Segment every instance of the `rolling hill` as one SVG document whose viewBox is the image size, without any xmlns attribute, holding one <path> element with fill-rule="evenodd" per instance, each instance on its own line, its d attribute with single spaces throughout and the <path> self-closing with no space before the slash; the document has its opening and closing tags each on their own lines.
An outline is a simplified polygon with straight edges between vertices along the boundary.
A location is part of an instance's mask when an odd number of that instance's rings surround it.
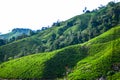
<svg viewBox="0 0 120 80">
<path fill-rule="evenodd" d="M 24 56 L 26 56 L 32 54 L 43 52 L 47 52 L 62 48 L 66 47 L 67 46 L 73 45 L 86 42 L 87 41 L 105 32 L 115 26 L 119 24 L 120 24 L 120 3 L 109 2 L 108 5 L 99 7 L 100 8 L 92 11 L 88 11 L 83 14 L 79 15 L 76 16 L 72 18 L 65 21 L 59 22 L 57 22 L 53 23 L 52 27 L 49 28 L 45 30 L 41 31 L 37 34 L 27 38 L 21 39 L 5 45 L 1 46 L 0 47 L 0 63 L 4 62 L 5 61 L 17 58 Z"/>
<path fill-rule="evenodd" d="M 0 34 L 0 46 L 8 44 L 17 40 L 21 39 L 32 36 L 34 33 L 35 35 L 35 31 L 30 30 L 32 29 L 20 28 L 14 28 L 11 32 L 4 34 Z"/>
<path fill-rule="evenodd" d="M 7 39 L 8 40 L 14 38 L 12 37 L 17 38 L 19 36 L 24 35 L 22 34 L 27 35 L 29 35 L 27 36 L 32 35 L 29 33 L 34 32 L 30 29 L 18 28 L 13 29 L 10 33 L 9 31 L 9 33 L 0 35 L 0 39 Z"/>
<path fill-rule="evenodd" d="M 32 79 L 51 80 L 60 80 L 66 78 L 69 80 L 94 80 L 102 78 L 109 80 L 119 80 L 120 78 L 120 48 L 120 26 L 115 26 L 106 32 L 82 44 L 80 44 L 74 45 L 57 50 L 51 52 L 47 52 L 43 53 L 35 54 L 23 57 L 5 62 L 1 64 L 0 65 L 0 76 L 1 78 L 14 79 Z"/>
</svg>

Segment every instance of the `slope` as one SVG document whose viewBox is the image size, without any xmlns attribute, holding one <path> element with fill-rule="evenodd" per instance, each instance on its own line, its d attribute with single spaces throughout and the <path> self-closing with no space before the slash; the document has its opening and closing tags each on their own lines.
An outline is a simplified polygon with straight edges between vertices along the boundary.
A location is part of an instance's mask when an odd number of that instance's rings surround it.
<svg viewBox="0 0 120 80">
<path fill-rule="evenodd" d="M 78 80 L 78 79 L 82 80 L 86 79 L 84 80 L 94 80 L 102 78 L 109 80 L 115 80 L 120 79 L 120 75 L 118 75 L 120 70 L 120 58 L 119 60 L 120 54 L 120 49 L 119 51 L 120 45 L 120 25 L 118 28 L 118 26 L 114 28 L 113 28 L 107 32 L 91 40 L 86 43 L 83 44 L 89 47 L 90 47 L 89 52 L 88 51 L 89 55 L 89 56 L 82 60 L 78 62 L 76 66 L 74 67 L 73 72 L 74 73 L 69 74 L 69 79 L 71 80 L 75 79 L 73 80 Z"/>
<path fill-rule="evenodd" d="M 14 38 L 12 37 L 17 38 L 19 36 L 24 35 L 22 34 L 29 35 L 30 35 L 31 32 L 34 32 L 30 29 L 18 28 L 13 29 L 10 33 L 9 31 L 9 33 L 0 35 L 0 39 L 7 39 L 8 40 Z"/>
<path fill-rule="evenodd" d="M 67 78 L 71 80 L 95 80 L 102 77 L 106 78 L 108 80 L 115 80 L 120 79 L 120 71 L 119 73 L 120 67 L 120 58 L 119 60 L 120 54 L 120 49 L 119 51 L 120 45 L 120 26 L 117 26 L 113 28 L 99 36 L 85 43 L 71 46 L 61 49 L 51 52 L 36 54 L 20 58 L 5 62 L 0 65 L 0 77 L 3 78 L 14 79 L 12 78 L 27 79 L 54 79 Z M 117 66 L 117 70 L 116 68 Z"/>
<path fill-rule="evenodd" d="M 24 56 L 35 53 L 42 52 L 47 52 L 62 48 L 67 46 L 85 42 L 103 33 L 111 28 L 116 25 L 120 24 L 120 3 L 109 2 L 107 6 L 103 7 L 100 7 L 99 10 L 94 10 L 90 12 L 87 12 L 83 14 L 76 16 L 68 20 L 61 22 L 55 22 L 52 26 L 52 27 L 42 31 L 38 34 L 35 35 L 31 37 L 20 40 L 14 42 L 0 47 L 0 62 L 6 61 L 12 58 L 18 58 L 22 56 Z"/>
</svg>

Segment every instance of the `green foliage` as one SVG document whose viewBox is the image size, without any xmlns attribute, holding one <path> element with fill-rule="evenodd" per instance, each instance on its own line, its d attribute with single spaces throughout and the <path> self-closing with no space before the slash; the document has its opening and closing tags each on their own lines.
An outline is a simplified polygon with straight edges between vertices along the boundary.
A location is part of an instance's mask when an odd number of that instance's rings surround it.
<svg viewBox="0 0 120 80">
<path fill-rule="evenodd" d="M 119 33 L 120 32 L 115 31 L 117 30 L 119 31 L 120 29 L 120 27 L 116 26 L 118 27 L 113 28 L 105 33 L 91 40 L 86 43 L 83 44 L 86 45 L 90 47 L 89 52 L 88 51 L 89 55 L 89 56 L 82 60 L 78 62 L 76 66 L 74 68 L 73 74 L 72 72 L 69 76 L 69 79 L 72 80 L 79 80 L 77 79 L 81 80 L 85 79 L 86 80 L 96 80 L 96 79 L 101 77 L 104 76 L 110 80 L 112 79 L 113 80 L 120 79 L 120 75 L 119 77 L 118 74 L 116 78 L 110 76 L 114 76 L 113 75 L 118 73 L 113 69 L 112 65 L 120 62 L 120 58 L 119 60 L 120 55 L 119 52 L 120 52 L 119 47 L 120 49 L 119 45 L 120 47 L 119 40 L 120 42 L 120 37 L 118 37 Z M 120 69 L 120 68 L 118 68 L 118 72 Z M 114 38 L 112 37 L 114 34 Z M 118 66 L 120 65 L 116 66 L 116 67 L 120 67 Z"/>
<path fill-rule="evenodd" d="M 20 58 L 11 60 L 3 63 L 0 66 L 0 76 L 1 78 L 14 79 L 44 79 L 42 80 L 50 79 L 54 80 L 55 79 L 61 79 L 66 78 L 69 80 L 94 80 L 99 79 L 102 77 L 106 78 L 108 80 L 115 80 L 120 79 L 120 71 L 119 73 L 120 67 L 120 58 L 119 60 L 120 54 L 120 49 L 119 51 L 120 45 L 120 32 L 120 26 L 117 26 L 111 29 L 99 36 L 90 40 L 87 42 L 82 44 L 74 45 L 64 48 L 50 52 L 41 53 L 27 56 L 25 57 Z M 114 36 L 114 37 L 111 36 L 115 35 Z"/>
<path fill-rule="evenodd" d="M 2 39 L 0 39 L 0 46 L 1 46 L 6 44 L 6 40 Z"/>
</svg>

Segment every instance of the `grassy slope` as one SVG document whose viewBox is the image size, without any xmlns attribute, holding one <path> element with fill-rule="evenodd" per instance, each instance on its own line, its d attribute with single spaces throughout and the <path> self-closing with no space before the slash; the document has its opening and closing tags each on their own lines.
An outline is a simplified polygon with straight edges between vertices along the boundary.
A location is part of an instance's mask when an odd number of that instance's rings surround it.
<svg viewBox="0 0 120 80">
<path fill-rule="evenodd" d="M 90 47 L 89 52 L 89 56 L 82 60 L 78 62 L 76 66 L 74 68 L 73 73 L 70 74 L 69 77 L 71 80 L 75 79 L 74 80 L 80 79 L 84 80 L 85 79 L 89 80 L 93 80 L 99 77 L 104 76 L 108 76 L 107 78 L 111 80 L 115 80 L 120 79 L 120 77 L 119 73 L 117 73 L 110 67 L 114 64 L 120 63 L 120 58 L 119 60 L 120 54 L 120 49 L 119 51 L 120 45 L 120 26 L 118 27 L 116 27 L 97 37 L 91 40 L 86 43 L 83 44 L 86 45 L 89 47 Z M 113 71 L 114 73 L 114 75 L 110 75 L 109 73 Z"/>
<path fill-rule="evenodd" d="M 120 52 L 119 48 L 120 48 L 120 26 L 116 26 L 103 34 L 83 44 L 76 45 L 67 47 L 62 49 L 51 52 L 39 54 L 36 54 L 20 58 L 6 62 L 2 63 L 0 66 L 0 77 L 3 78 L 35 78 L 50 79 L 54 79 L 58 77 L 61 78 L 66 75 L 65 74 L 66 70 L 65 66 L 66 67 L 72 72 L 69 72 L 68 79 L 73 80 L 78 80 L 78 79 L 82 80 L 86 79 L 89 80 L 93 80 L 102 76 L 107 76 L 106 78 L 114 80 L 119 79 L 120 79 L 120 72 L 113 71 L 115 70 L 111 68 L 112 65 L 120 62 L 119 56 L 120 58 Z M 110 72 L 113 72 L 113 74 L 110 74 Z"/>
<path fill-rule="evenodd" d="M 75 66 L 77 62 L 86 56 L 85 54 L 87 53 L 81 51 L 84 49 L 84 48 L 76 46 L 71 46 L 73 47 L 70 47 L 59 50 L 52 52 L 40 54 L 36 54 L 34 55 L 28 56 L 21 58 L 13 60 L 12 61 L 3 63 L 0 67 L 0 76 L 3 78 L 55 78 L 59 76 L 60 76 L 60 77 L 64 75 L 62 75 L 65 71 L 65 69 L 64 69 L 66 65 L 70 65 L 70 67 L 71 67 Z M 6 67 L 4 66 L 8 66 L 8 68 Z M 83 54 L 80 54 L 81 53 Z M 61 68 L 58 68 L 59 67 Z"/>
</svg>

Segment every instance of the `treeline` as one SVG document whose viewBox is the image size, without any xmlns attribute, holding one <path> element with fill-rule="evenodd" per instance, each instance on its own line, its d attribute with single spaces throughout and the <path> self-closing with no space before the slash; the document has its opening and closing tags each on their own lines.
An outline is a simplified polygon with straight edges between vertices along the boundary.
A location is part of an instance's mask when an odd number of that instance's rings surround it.
<svg viewBox="0 0 120 80">
<path fill-rule="evenodd" d="M 42 44 L 45 48 L 44 52 L 45 51 L 50 51 L 56 49 L 57 49 L 70 45 L 81 43 L 85 42 L 103 33 L 113 27 L 119 24 L 120 24 L 120 3 L 109 2 L 107 6 L 103 6 L 99 7 L 99 9 L 98 10 L 94 10 L 90 12 L 89 13 L 87 9 L 87 12 L 85 14 L 78 16 L 75 17 L 68 20 L 64 22 L 59 23 L 59 22 L 54 23 L 53 28 L 54 26 L 56 27 L 60 27 L 58 28 L 53 30 L 51 29 L 52 32 L 47 32 L 50 34 L 51 34 L 48 39 L 44 39 Z M 46 44 L 47 46 L 44 45 Z"/>
</svg>

